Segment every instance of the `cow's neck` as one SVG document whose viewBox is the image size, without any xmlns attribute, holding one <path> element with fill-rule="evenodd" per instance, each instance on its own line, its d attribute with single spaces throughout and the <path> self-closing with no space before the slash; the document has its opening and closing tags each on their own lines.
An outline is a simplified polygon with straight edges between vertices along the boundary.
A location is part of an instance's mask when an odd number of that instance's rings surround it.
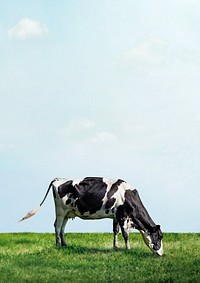
<svg viewBox="0 0 200 283">
<path fill-rule="evenodd" d="M 155 225 L 155 224 L 147 212 L 146 213 L 138 215 L 137 217 L 134 217 L 133 221 L 136 229 L 139 230 L 148 231 L 152 229 Z"/>
</svg>

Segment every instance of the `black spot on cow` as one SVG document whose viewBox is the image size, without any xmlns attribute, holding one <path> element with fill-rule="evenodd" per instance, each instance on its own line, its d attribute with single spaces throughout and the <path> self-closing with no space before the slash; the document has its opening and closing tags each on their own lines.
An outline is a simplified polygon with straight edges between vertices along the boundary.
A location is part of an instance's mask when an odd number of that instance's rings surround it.
<svg viewBox="0 0 200 283">
<path fill-rule="evenodd" d="M 106 209 L 105 212 L 107 214 L 109 214 L 109 209 Z"/>
<path fill-rule="evenodd" d="M 120 184 L 124 182 L 123 180 L 118 179 L 111 187 L 107 195 L 107 199 L 108 199 L 105 206 L 106 209 L 110 208 L 114 205 L 115 201 L 115 198 L 113 198 L 113 195 L 117 192 L 118 188 L 120 185 Z"/>
<path fill-rule="evenodd" d="M 66 195 L 70 193 L 73 193 L 73 184 L 72 186 L 73 181 L 71 180 L 68 181 L 64 183 L 58 187 L 58 193 L 60 197 L 61 198 L 62 198 Z"/>
<path fill-rule="evenodd" d="M 69 205 L 71 203 L 71 199 L 67 199 L 66 203 L 64 204 Z"/>
<path fill-rule="evenodd" d="M 89 212 L 90 214 L 94 214 L 99 210 L 101 209 L 103 203 L 103 199 L 105 195 L 107 187 L 107 185 L 103 182 L 103 178 L 97 177 L 88 177 L 83 179 L 80 183 L 75 185 L 74 188 L 73 192 L 73 196 L 76 200 L 77 196 L 78 198 L 76 201 L 76 205 L 78 209 L 82 215 L 86 212 Z"/>
<path fill-rule="evenodd" d="M 90 183 L 94 184 L 95 183 L 103 182 L 103 178 L 101 177 L 85 177 L 82 182 L 83 184 L 83 182 Z"/>
</svg>

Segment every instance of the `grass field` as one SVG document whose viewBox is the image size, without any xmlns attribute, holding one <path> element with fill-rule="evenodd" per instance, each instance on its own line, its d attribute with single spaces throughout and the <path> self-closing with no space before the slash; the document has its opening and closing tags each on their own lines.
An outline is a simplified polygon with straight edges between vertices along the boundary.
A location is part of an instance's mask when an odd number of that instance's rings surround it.
<svg viewBox="0 0 200 283">
<path fill-rule="evenodd" d="M 16 233 L 12 234 L 0 234 L 0 282 L 13 282 L 17 283 L 26 282 L 56 282 L 60 283 L 65 282 L 128 282 L 192 282 L 200 282 L 200 233 L 183 234 L 167 233 L 164 236 L 164 244 L 165 254 L 162 258 L 155 255 L 144 245 L 141 235 L 137 233 L 131 233 L 130 237 L 130 241 L 132 249 L 127 252 L 124 247 L 124 243 L 120 235 L 120 248 L 115 251 L 112 247 L 112 234 L 108 233 L 67 233 L 68 247 L 59 249 L 54 246 L 54 234 Z"/>
</svg>

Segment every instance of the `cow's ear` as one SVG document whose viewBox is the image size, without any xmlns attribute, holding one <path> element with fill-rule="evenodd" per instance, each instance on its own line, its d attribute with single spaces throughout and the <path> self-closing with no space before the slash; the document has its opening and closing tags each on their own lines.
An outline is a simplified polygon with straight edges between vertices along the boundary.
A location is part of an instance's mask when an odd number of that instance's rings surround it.
<svg viewBox="0 0 200 283">
<path fill-rule="evenodd" d="M 154 225 L 156 226 L 152 227 L 151 232 L 156 232 L 160 230 L 160 225 Z"/>
<path fill-rule="evenodd" d="M 156 229 L 157 231 L 160 230 L 160 225 L 156 225 Z"/>
</svg>

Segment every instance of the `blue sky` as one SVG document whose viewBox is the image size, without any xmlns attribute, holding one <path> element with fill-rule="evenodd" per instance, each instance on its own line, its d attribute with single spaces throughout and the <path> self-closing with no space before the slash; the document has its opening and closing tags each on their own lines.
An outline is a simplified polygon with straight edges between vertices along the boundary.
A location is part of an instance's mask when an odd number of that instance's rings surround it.
<svg viewBox="0 0 200 283">
<path fill-rule="evenodd" d="M 200 19 L 200 3 L 196 0 L 123 0 L 29 1 L 0 1 L 0 122 L 0 162 L 1 202 L 0 211 L 1 217 L 0 232 L 21 232 L 25 231 L 44 232 L 53 232 L 54 206 L 52 194 L 47 200 L 40 212 L 33 218 L 22 223 L 16 223 L 26 212 L 36 207 L 41 201 L 51 180 L 55 177 L 80 178 L 87 176 L 100 176 L 124 179 L 139 190 L 142 199 L 154 221 L 162 226 L 163 231 L 186 232 L 199 232 L 200 166 L 200 98 L 199 94 L 200 84 L 199 76 L 200 68 Z M 66 230 L 72 232 L 112 231 L 112 224 L 111 220 L 87 221 L 76 219 L 69 222 Z"/>
</svg>

